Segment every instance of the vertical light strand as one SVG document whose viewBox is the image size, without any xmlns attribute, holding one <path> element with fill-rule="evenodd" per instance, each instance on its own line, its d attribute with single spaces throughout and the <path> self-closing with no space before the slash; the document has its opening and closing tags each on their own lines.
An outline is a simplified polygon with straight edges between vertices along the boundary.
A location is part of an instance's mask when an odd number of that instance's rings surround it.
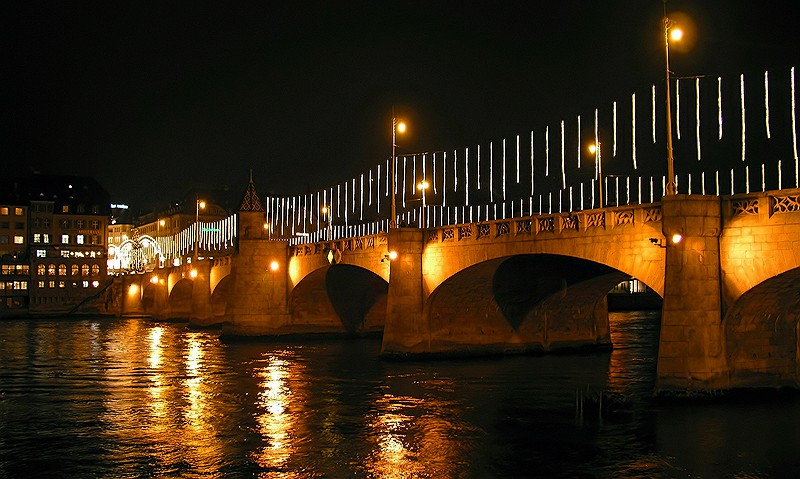
<svg viewBox="0 0 800 479">
<path fill-rule="evenodd" d="M 696 77 L 695 82 L 696 104 L 695 113 L 696 129 L 696 142 L 697 160 L 700 161 L 701 159 L 701 151 L 700 128 L 700 79 Z"/>
<path fill-rule="evenodd" d="M 617 102 L 613 100 L 612 109 L 612 116 L 613 114 L 612 123 L 613 141 L 612 150 L 613 148 L 612 156 L 616 158 L 617 152 Z"/>
<path fill-rule="evenodd" d="M 745 165 L 745 180 L 746 186 L 745 184 L 746 189 L 745 191 L 748 195 L 750 192 L 750 178 L 749 165 Z"/>
<path fill-rule="evenodd" d="M 376 185 L 376 204 L 378 214 L 380 211 L 380 196 L 381 198 L 380 192 L 381 190 L 380 185 L 381 171 L 381 167 L 380 162 L 377 166 Z"/>
<path fill-rule="evenodd" d="M 458 182 L 458 165 L 457 150 L 453 150 L 453 168 L 454 180 L 453 193 L 457 192 Z"/>
<path fill-rule="evenodd" d="M 706 194 L 705 183 L 705 173 L 704 170 L 701 174 L 701 194 L 704 195 Z"/>
<path fill-rule="evenodd" d="M 717 99 L 718 113 L 717 117 L 718 121 L 718 140 L 721 140 L 723 136 L 723 124 L 722 101 L 722 93 L 721 88 L 722 81 L 721 77 L 717 77 Z"/>
<path fill-rule="evenodd" d="M 741 157 L 743 163 L 745 160 L 746 133 L 745 114 L 745 109 L 744 74 L 740 74 L 740 93 L 741 115 Z"/>
<path fill-rule="evenodd" d="M 654 84 L 651 87 L 651 123 L 652 139 L 652 143 L 655 144 L 656 142 L 656 88 Z M 634 97 L 633 102 L 635 106 L 635 99 Z M 635 107 L 633 114 L 635 117 Z"/>
<path fill-rule="evenodd" d="M 494 201 L 493 194 L 493 142 L 489 142 L 489 192 L 490 202 Z"/>
<path fill-rule="evenodd" d="M 352 178 L 351 200 L 351 212 L 355 214 L 356 208 L 356 177 Z"/>
<path fill-rule="evenodd" d="M 765 165 L 763 162 L 761 165 L 761 190 L 762 192 L 766 191 L 765 186 Z"/>
<path fill-rule="evenodd" d="M 545 152 L 545 176 L 549 176 L 549 126 L 547 126 L 545 130 L 545 147 L 546 151 Z"/>
<path fill-rule="evenodd" d="M 480 145 L 477 145 L 477 167 L 476 180 L 477 190 L 481 190 L 481 169 L 480 165 L 481 151 Z"/>
<path fill-rule="evenodd" d="M 561 168 L 562 184 L 561 188 L 564 189 L 566 188 L 566 184 L 565 161 L 565 124 L 564 120 L 561 120 Z"/>
<path fill-rule="evenodd" d="M 434 151 L 432 158 L 432 171 L 433 187 L 433 191 L 434 195 L 437 194 L 436 169 L 436 155 Z M 425 161 L 425 155 L 423 155 L 423 161 Z"/>
<path fill-rule="evenodd" d="M 718 196 L 721 194 L 720 187 L 720 179 L 719 170 L 715 170 L 715 184 L 716 196 Z"/>
<path fill-rule="evenodd" d="M 598 113 L 598 109 L 595 109 L 594 114 L 594 144 L 596 148 L 599 143 L 599 136 Z M 600 157 L 599 152 L 595 157 L 595 163 L 594 167 L 595 171 L 594 177 L 598 179 L 600 171 L 600 166 L 598 161 L 597 161 Z"/>
<path fill-rule="evenodd" d="M 680 113 L 680 104 L 681 106 L 680 97 L 680 80 L 675 78 L 675 99 L 676 107 L 675 118 L 676 134 L 677 140 L 681 140 Z"/>
<path fill-rule="evenodd" d="M 447 206 L 447 187 L 446 183 L 447 175 L 447 159 L 446 152 L 443 152 L 443 158 L 442 162 L 443 166 L 442 171 L 443 169 L 443 177 L 442 192 L 443 198 L 442 200 L 443 206 Z"/>
<path fill-rule="evenodd" d="M 417 178 L 417 168 L 416 155 L 412 155 L 412 180 L 411 189 L 412 195 L 414 195 L 416 190 Z"/>
<path fill-rule="evenodd" d="M 535 195 L 534 194 L 534 190 L 535 186 L 534 175 L 535 170 L 534 165 L 534 133 L 531 129 L 530 152 L 531 152 L 530 157 L 531 184 L 531 196 Z"/>
<path fill-rule="evenodd" d="M 636 95 L 637 94 L 633 93 L 631 99 L 631 112 L 632 110 L 631 119 L 632 130 L 631 139 L 632 144 L 631 151 L 633 168 L 637 169 L 636 142 Z M 655 133 L 653 137 L 655 143 Z M 655 109 L 654 111 L 654 119 L 655 117 Z"/>
<path fill-rule="evenodd" d="M 516 135 L 516 183 L 518 184 L 520 181 L 520 139 L 519 135 Z"/>
<path fill-rule="evenodd" d="M 768 71 L 764 71 L 764 92 L 765 114 L 765 125 L 766 135 L 767 139 L 771 139 L 770 122 L 769 99 L 769 88 Z"/>
<path fill-rule="evenodd" d="M 403 166 L 402 173 L 403 177 L 402 186 L 402 206 L 405 210 L 406 206 L 406 198 L 407 184 L 406 186 L 407 178 L 407 166 L 406 157 L 403 157 Z"/>
<path fill-rule="evenodd" d="M 581 167 L 581 115 L 577 115 L 577 168 L 580 169 Z"/>
<path fill-rule="evenodd" d="M 364 199 L 364 174 L 362 173 L 360 177 L 360 203 L 359 210 L 360 208 L 359 217 L 359 221 L 363 221 Z"/>
<path fill-rule="evenodd" d="M 370 169 L 369 172 L 369 176 L 368 205 L 372 207 L 373 187 L 373 178 L 372 169 Z"/>
</svg>

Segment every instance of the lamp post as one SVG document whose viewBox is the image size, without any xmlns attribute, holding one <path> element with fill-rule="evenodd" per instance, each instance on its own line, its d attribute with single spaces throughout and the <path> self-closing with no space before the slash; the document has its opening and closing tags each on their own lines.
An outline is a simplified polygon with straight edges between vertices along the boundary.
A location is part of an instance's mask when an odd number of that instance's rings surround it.
<svg viewBox="0 0 800 479">
<path fill-rule="evenodd" d="M 391 216 L 389 224 L 390 229 L 397 226 L 396 220 L 397 216 L 396 205 L 396 147 L 396 133 L 405 133 L 406 127 L 404 122 L 400 121 L 396 118 L 393 109 L 392 114 L 392 150 L 390 170 L 391 180 Z"/>
<path fill-rule="evenodd" d="M 675 182 L 672 134 L 671 100 L 670 85 L 669 44 L 670 36 L 674 40 L 680 40 L 682 36 L 682 29 L 676 28 L 676 24 L 665 15 L 664 20 L 665 58 L 666 72 L 666 123 L 667 145 L 667 170 L 666 195 L 673 195 L 677 193 Z"/>
<path fill-rule="evenodd" d="M 326 236 L 326 240 L 331 240 L 332 232 L 332 208 L 327 205 L 323 205 L 322 210 L 323 218 L 327 218 Z"/>
<path fill-rule="evenodd" d="M 603 177 L 602 168 L 601 143 L 599 141 L 596 143 L 594 143 L 589 146 L 589 151 L 595 154 L 595 159 L 597 167 L 599 182 L 599 207 L 602 208 L 604 207 Z"/>
<path fill-rule="evenodd" d="M 421 191 L 422 197 L 421 225 L 421 228 L 426 228 L 425 220 L 426 204 L 426 191 L 429 187 L 429 183 L 425 180 L 418 183 L 417 188 Z"/>
<path fill-rule="evenodd" d="M 198 259 L 198 251 L 200 235 L 199 217 L 199 213 L 200 209 L 205 209 L 206 205 L 206 201 L 196 198 L 196 214 L 195 225 L 196 231 L 194 249 L 194 254 L 192 262 L 194 266 L 194 264 Z"/>
</svg>

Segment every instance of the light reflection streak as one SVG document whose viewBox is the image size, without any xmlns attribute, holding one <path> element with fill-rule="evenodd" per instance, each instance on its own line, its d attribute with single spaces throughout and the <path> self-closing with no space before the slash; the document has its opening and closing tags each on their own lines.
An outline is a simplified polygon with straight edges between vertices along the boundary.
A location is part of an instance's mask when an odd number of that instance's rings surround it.
<svg viewBox="0 0 800 479">
<path fill-rule="evenodd" d="M 261 449 L 256 459 L 259 465 L 272 471 L 285 469 L 295 449 L 292 443 L 293 417 L 288 413 L 287 408 L 292 399 L 292 393 L 288 381 L 290 377 L 289 362 L 276 356 L 270 356 L 265 367 L 256 369 L 253 374 L 260 380 L 257 401 L 257 407 L 263 411 L 256 419 L 259 427 L 259 431 L 265 440 L 265 444 Z"/>
</svg>

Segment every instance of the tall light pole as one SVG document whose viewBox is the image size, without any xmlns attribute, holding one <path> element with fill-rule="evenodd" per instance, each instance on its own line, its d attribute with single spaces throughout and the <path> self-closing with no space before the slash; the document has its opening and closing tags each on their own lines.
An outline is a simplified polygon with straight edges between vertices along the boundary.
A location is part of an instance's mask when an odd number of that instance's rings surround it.
<svg viewBox="0 0 800 479">
<path fill-rule="evenodd" d="M 391 177 L 391 216 L 389 224 L 390 229 L 397 226 L 396 221 L 397 216 L 396 205 L 396 146 L 396 133 L 405 133 L 406 127 L 404 122 L 397 119 L 395 116 L 393 108 L 392 113 L 392 149 L 390 173 Z"/>
<path fill-rule="evenodd" d="M 416 187 L 421 191 L 422 197 L 421 223 L 421 228 L 426 228 L 425 218 L 426 208 L 426 191 L 429 187 L 429 183 L 425 180 L 422 180 Z"/>
<path fill-rule="evenodd" d="M 194 254 L 192 262 L 194 266 L 194 264 L 198 259 L 198 251 L 200 235 L 199 217 L 199 213 L 200 209 L 205 209 L 206 205 L 206 202 L 196 197 L 196 214 L 195 225 L 196 231 L 194 249 Z"/>
<path fill-rule="evenodd" d="M 676 189 L 675 180 L 673 151 L 672 128 L 671 103 L 670 82 L 669 49 L 669 41 L 671 36 L 673 40 L 679 40 L 682 36 L 682 30 L 676 27 L 674 22 L 668 18 L 665 13 L 664 20 L 665 58 L 666 72 L 666 123 L 667 145 L 667 171 L 666 194 L 673 195 L 677 193 Z"/>
<path fill-rule="evenodd" d="M 598 140 L 598 142 L 594 143 L 589 146 L 589 152 L 595 154 L 595 159 L 597 167 L 599 182 L 599 207 L 602 208 L 604 207 L 603 180 L 602 167 L 601 144 Z"/>
</svg>

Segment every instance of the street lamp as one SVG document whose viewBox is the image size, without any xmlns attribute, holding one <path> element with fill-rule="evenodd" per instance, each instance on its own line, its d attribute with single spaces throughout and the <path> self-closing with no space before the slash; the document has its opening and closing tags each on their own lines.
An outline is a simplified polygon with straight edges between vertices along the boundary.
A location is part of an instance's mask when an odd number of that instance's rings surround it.
<svg viewBox="0 0 800 479">
<path fill-rule="evenodd" d="M 601 143 L 598 141 L 596 144 L 594 143 L 589 146 L 589 152 L 595 154 L 595 160 L 597 167 L 599 182 L 599 207 L 603 209 L 604 205 L 603 180 L 602 167 Z"/>
<path fill-rule="evenodd" d="M 322 210 L 323 218 L 327 218 L 327 229 L 326 240 L 330 240 L 332 235 L 332 208 L 327 205 L 323 205 Z"/>
<path fill-rule="evenodd" d="M 421 191 L 422 197 L 421 227 L 426 228 L 425 220 L 426 202 L 426 191 L 429 187 L 429 183 L 425 180 L 422 180 L 416 187 Z"/>
<path fill-rule="evenodd" d="M 393 109 L 392 114 L 392 150 L 390 174 L 391 174 L 391 215 L 389 227 L 393 228 L 397 226 L 396 221 L 397 216 L 396 207 L 396 146 L 396 133 L 404 133 L 406 130 L 406 125 L 403 121 L 396 119 Z"/>
<path fill-rule="evenodd" d="M 198 257 L 198 250 L 200 235 L 199 217 L 199 213 L 200 209 L 205 209 L 206 205 L 206 201 L 196 198 L 196 216 L 195 225 L 196 231 L 194 249 L 193 264 L 197 261 Z"/>
<path fill-rule="evenodd" d="M 670 88 L 669 44 L 670 37 L 676 41 L 680 40 L 683 34 L 682 30 L 676 26 L 676 23 L 671 20 L 665 14 L 664 21 L 665 55 L 666 75 L 666 117 L 667 139 L 667 170 L 666 195 L 672 195 L 677 194 L 675 181 L 672 134 L 671 99 Z"/>
</svg>

